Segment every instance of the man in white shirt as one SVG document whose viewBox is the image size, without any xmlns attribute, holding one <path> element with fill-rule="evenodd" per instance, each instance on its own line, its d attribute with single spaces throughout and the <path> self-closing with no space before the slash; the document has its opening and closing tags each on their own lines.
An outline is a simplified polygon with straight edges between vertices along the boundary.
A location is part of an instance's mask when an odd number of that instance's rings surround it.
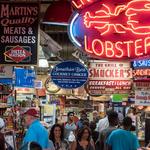
<svg viewBox="0 0 150 150">
<path fill-rule="evenodd" d="M 106 112 L 106 116 L 102 119 L 101 118 L 97 124 L 96 131 L 100 132 L 105 129 L 109 127 L 109 124 L 108 117 L 107 117 L 110 111 L 111 113 L 112 109 L 108 109 Z"/>
</svg>

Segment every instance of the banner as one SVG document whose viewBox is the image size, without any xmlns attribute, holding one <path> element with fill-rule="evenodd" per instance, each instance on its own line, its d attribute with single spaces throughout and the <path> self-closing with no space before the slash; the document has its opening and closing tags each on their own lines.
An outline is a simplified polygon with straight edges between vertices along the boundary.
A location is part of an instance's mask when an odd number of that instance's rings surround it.
<svg viewBox="0 0 150 150">
<path fill-rule="evenodd" d="M 14 3 L 8 2 L 1 2 L 0 5 L 0 41 L 1 45 L 0 49 L 1 53 L 0 58 L 0 64 L 23 65 L 36 65 L 37 63 L 37 55 L 38 41 L 38 37 L 39 11 L 39 4 L 37 3 L 25 2 L 26 3 L 16 2 L 12 2 Z"/>
</svg>

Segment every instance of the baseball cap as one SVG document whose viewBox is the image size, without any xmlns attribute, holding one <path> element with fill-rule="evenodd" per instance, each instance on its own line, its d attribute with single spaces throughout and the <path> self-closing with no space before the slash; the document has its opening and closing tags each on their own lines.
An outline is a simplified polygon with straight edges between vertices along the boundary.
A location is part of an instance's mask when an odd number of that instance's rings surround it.
<svg viewBox="0 0 150 150">
<path fill-rule="evenodd" d="M 39 117 L 39 115 L 36 109 L 32 108 L 28 109 L 24 114 L 25 115 L 29 115 L 35 117 Z"/>
<path fill-rule="evenodd" d="M 3 119 L 1 117 L 0 120 L 0 129 L 2 129 L 5 125 L 5 123 Z"/>
</svg>

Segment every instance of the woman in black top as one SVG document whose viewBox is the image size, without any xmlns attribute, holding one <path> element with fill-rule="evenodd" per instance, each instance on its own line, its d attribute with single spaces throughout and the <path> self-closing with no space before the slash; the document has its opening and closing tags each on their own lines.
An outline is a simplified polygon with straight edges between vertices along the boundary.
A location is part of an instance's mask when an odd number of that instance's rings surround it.
<svg viewBox="0 0 150 150">
<path fill-rule="evenodd" d="M 71 150 L 95 150 L 94 142 L 91 140 L 91 132 L 89 128 L 88 127 L 84 127 L 79 130 L 78 131 L 77 136 L 77 140 L 73 142 L 71 146 Z"/>
<path fill-rule="evenodd" d="M 49 140 L 50 138 L 51 142 L 52 140 L 55 148 L 55 150 L 69 150 L 69 146 L 68 142 L 64 140 L 64 129 L 61 125 L 57 124 L 56 124 L 52 126 L 50 133 Z"/>
</svg>

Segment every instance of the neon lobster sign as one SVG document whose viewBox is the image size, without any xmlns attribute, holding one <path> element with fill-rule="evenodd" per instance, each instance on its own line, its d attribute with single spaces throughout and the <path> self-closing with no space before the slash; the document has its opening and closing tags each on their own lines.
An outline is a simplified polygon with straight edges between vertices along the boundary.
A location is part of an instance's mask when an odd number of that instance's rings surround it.
<svg viewBox="0 0 150 150">
<path fill-rule="evenodd" d="M 113 59 L 127 59 L 144 58 L 150 56 L 150 0 L 143 0 L 121 1 L 122 3 L 117 2 L 117 0 L 77 0 L 73 0 L 72 3 L 76 10 L 74 14 L 70 23 L 69 30 L 69 34 L 72 40 L 76 45 L 84 50 L 90 55 L 96 57 L 100 59 L 106 58 Z"/>
</svg>

